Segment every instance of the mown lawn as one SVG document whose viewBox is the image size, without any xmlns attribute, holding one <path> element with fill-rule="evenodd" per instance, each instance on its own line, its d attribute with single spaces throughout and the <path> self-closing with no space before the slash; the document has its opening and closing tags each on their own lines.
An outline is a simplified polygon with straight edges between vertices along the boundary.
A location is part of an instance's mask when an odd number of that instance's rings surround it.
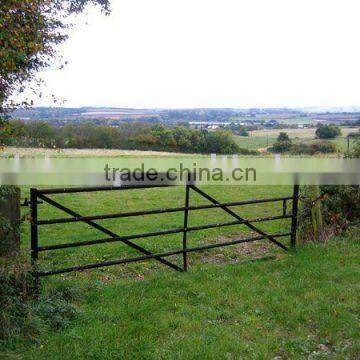
<svg viewBox="0 0 360 360">
<path fill-rule="evenodd" d="M 17 353 L 25 359 L 258 359 L 358 359 L 360 355 L 359 340 L 359 231 L 351 237 L 334 239 L 326 245 L 310 245 L 299 247 L 296 252 L 290 253 L 269 261 L 242 262 L 203 265 L 195 263 L 188 273 L 179 273 L 165 269 L 137 278 L 118 278 L 107 281 L 105 277 L 96 280 L 82 276 L 67 276 L 54 278 L 46 284 L 45 292 L 50 288 L 66 284 L 83 289 L 85 300 L 79 305 L 82 311 L 81 316 L 65 329 L 44 334 L 35 345 L 17 349 Z"/>
</svg>

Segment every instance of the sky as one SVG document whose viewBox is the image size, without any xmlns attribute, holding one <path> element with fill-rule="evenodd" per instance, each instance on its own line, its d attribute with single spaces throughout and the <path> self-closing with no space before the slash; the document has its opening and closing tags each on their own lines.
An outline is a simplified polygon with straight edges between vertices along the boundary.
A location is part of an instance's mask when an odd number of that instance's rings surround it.
<svg viewBox="0 0 360 360">
<path fill-rule="evenodd" d="M 53 94 L 60 100 L 65 99 L 65 107 L 101 106 L 152 108 L 233 107 L 237 108 L 256 107 L 360 106 L 360 48 L 359 44 L 360 26 L 360 0 L 112 0 L 112 13 L 108 18 L 93 8 L 77 18 L 69 39 L 59 50 L 68 64 L 63 70 L 49 69 L 40 75 L 46 82 L 45 97 L 36 101 L 35 105 L 48 106 L 54 105 L 49 95 Z"/>
</svg>

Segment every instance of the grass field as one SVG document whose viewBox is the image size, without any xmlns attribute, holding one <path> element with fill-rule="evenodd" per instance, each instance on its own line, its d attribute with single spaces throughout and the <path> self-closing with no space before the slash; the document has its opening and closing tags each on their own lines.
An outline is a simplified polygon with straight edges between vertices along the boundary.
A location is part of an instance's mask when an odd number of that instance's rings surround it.
<svg viewBox="0 0 360 360">
<path fill-rule="evenodd" d="M 154 209 L 184 206 L 185 196 L 184 187 L 162 188 L 136 190 L 54 195 L 50 197 L 82 215 L 91 215 Z M 40 254 L 41 263 L 44 268 L 63 267 L 138 255 L 138 252 L 121 243 L 112 243 L 86 247 L 65 249 Z M 182 227 L 183 223 L 183 212 L 116 219 L 101 220 L 100 224 L 121 235 L 129 235 L 137 233 L 143 233 Z M 202 186 L 201 188 L 217 199 L 222 202 L 292 195 L 292 186 Z M 78 241 L 99 239 L 107 236 L 85 224 L 79 223 L 61 224 L 39 226 L 39 245 L 47 245 Z M 189 234 L 189 246 L 193 246 L 207 243 L 217 240 L 221 235 L 223 241 L 227 237 L 252 236 L 256 235 L 243 225 L 209 229 Z M 152 251 L 167 251 L 181 248 L 182 242 L 182 234 L 175 234 L 157 238 L 137 239 L 136 243 Z M 282 202 L 255 204 L 232 209 L 246 218 L 256 218 L 282 214 Z M 189 221 L 189 227 L 208 223 L 226 222 L 235 220 L 221 209 L 207 209 L 190 212 Z M 141 273 L 164 266 L 155 261 L 144 264 L 137 263 L 121 267 L 113 267 L 105 272 L 112 274 L 137 272 Z M 262 229 L 273 233 L 280 232 L 288 232 L 290 224 L 289 218 L 256 224 Z M 40 204 L 38 212 L 39 219 L 59 218 L 69 216 L 47 204 Z M 207 254 L 218 254 L 222 257 L 242 257 L 241 253 L 234 253 L 230 247 L 219 251 L 213 250 Z M 190 205 L 210 204 L 209 202 L 191 190 Z M 271 245 L 260 243 L 260 250 L 276 251 Z M 24 224 L 23 233 L 23 239 L 29 239 L 29 227 Z M 198 254 L 189 256 L 195 261 L 202 254 Z M 179 263 L 181 257 L 176 255 L 172 261 Z M 23 189 L 24 197 L 26 196 L 28 189 Z M 291 201 L 287 208 L 291 210 Z M 29 247 L 28 242 L 23 245 Z M 290 241 L 284 237 L 285 242 Z"/>
<path fill-rule="evenodd" d="M 115 278 L 110 281 L 104 275 L 96 281 L 88 277 L 80 276 L 57 278 L 48 283 L 45 291 L 57 286 L 71 285 L 82 290 L 84 298 L 78 305 L 82 311 L 80 317 L 64 329 L 43 334 L 35 344 L 16 348 L 15 353 L 26 359 L 273 359 L 358 359 L 360 355 L 358 325 L 359 303 L 359 231 L 351 239 L 339 238 L 326 245 L 309 245 L 301 247 L 295 252 L 280 256 L 276 260 L 241 263 L 228 261 L 222 264 L 193 265 L 187 274 L 166 270 L 133 278 Z"/>
<path fill-rule="evenodd" d="M 299 246 L 296 251 L 286 252 L 266 241 L 215 249 L 189 255 L 189 273 L 178 273 L 154 260 L 50 277 L 42 279 L 42 293 L 46 294 L 58 289 L 76 289 L 82 296 L 73 300 L 81 315 L 62 328 L 41 333 L 34 339 L 11 344 L 5 349 L 4 358 L 17 359 L 264 359 L 342 358 L 357 359 L 360 355 L 358 330 L 359 298 L 359 242 L 360 230 L 354 230 L 352 237 L 335 239 L 328 244 Z M 53 199 L 83 215 L 88 215 L 184 206 L 184 187 L 89 193 L 50 195 Z M 40 253 L 39 268 L 45 270 L 141 255 L 120 242 L 98 245 Z M 126 235 L 177 228 L 183 226 L 183 212 L 176 213 L 96 221 L 120 235 Z M 221 202 L 292 195 L 292 186 L 200 186 L 204 190 Z M 40 226 L 39 243 L 45 245 L 99 239 L 107 236 L 81 223 Z M 189 247 L 256 235 L 243 225 L 198 231 L 189 234 Z M 182 245 L 182 234 L 134 240 L 137 244 L 155 252 L 179 249 Z M 282 202 L 231 208 L 244 218 L 255 218 L 282 214 Z M 190 212 L 189 226 L 230 221 L 234 219 L 219 208 Z M 260 229 L 273 233 L 289 231 L 290 219 L 256 224 Z M 39 220 L 68 216 L 47 204 L 39 204 Z M 22 245 L 25 252 L 29 249 L 29 223 L 22 224 Z M 207 200 L 191 191 L 190 205 L 208 204 Z M 181 266 L 182 262 L 180 255 L 166 258 Z M 28 196 L 29 187 L 22 187 L 22 197 Z M 290 238 L 282 238 L 287 246 Z M 24 216 L 29 210 L 23 209 Z"/>
<path fill-rule="evenodd" d="M 165 152 L 155 151 L 128 150 L 110 149 L 64 149 L 42 148 L 31 148 L 15 147 L 5 147 L 2 153 L 3 156 L 12 155 L 16 155 L 20 157 L 44 157 L 44 155 L 51 157 L 75 157 L 79 158 L 98 157 L 104 157 L 108 158 L 117 157 L 152 157 L 150 158 L 159 157 L 185 157 L 184 153 Z M 185 154 L 188 157 L 194 156 L 194 154 Z M 199 157 L 199 154 L 195 155 Z"/>
<path fill-rule="evenodd" d="M 297 129 L 270 129 L 256 130 L 251 132 L 251 136 L 256 137 L 265 137 L 267 136 L 276 138 L 279 134 L 281 132 L 286 132 L 289 136 L 291 138 L 297 138 L 302 139 L 315 138 L 315 134 L 316 128 L 299 128 Z M 342 136 L 345 137 L 350 133 L 353 132 L 357 132 L 359 128 L 351 128 L 341 127 Z"/>
<path fill-rule="evenodd" d="M 245 148 L 251 150 L 256 150 L 266 148 L 276 142 L 276 137 L 274 136 L 239 136 L 235 135 L 234 138 L 235 141 L 240 148 Z"/>
<path fill-rule="evenodd" d="M 300 142 L 309 143 L 316 142 L 322 140 L 315 139 L 315 129 L 272 129 L 266 130 L 256 130 L 251 132 L 251 136 L 246 137 L 242 136 L 234 136 L 235 141 L 240 147 L 245 148 L 252 150 L 263 150 L 275 143 L 276 139 L 280 132 L 286 132 L 289 136 L 294 142 Z M 341 137 L 335 139 L 327 140 L 336 144 L 338 150 L 343 152 L 347 150 L 347 141 L 346 137 L 349 133 L 358 131 L 358 128 L 341 128 L 342 133 Z M 350 143 L 350 149 L 351 149 L 355 141 L 351 140 Z"/>
<path fill-rule="evenodd" d="M 339 138 L 327 140 L 325 141 L 330 141 L 330 142 L 335 144 L 338 151 L 343 152 L 347 151 L 348 144 L 347 139 L 343 137 L 339 137 Z M 303 141 L 305 143 L 314 143 L 320 141 L 318 140 L 312 139 L 308 139 Z M 349 144 L 349 149 L 352 150 L 354 145 L 354 140 L 351 140 Z"/>
</svg>

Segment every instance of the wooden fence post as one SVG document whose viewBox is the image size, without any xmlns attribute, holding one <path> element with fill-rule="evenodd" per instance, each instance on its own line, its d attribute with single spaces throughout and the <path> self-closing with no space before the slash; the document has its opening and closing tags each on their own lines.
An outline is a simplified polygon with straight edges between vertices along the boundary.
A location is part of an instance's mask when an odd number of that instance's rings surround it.
<svg viewBox="0 0 360 360">
<path fill-rule="evenodd" d="M 18 254 L 20 249 L 20 188 L 13 186 L 1 186 L 0 189 L 0 257 L 9 257 Z"/>
</svg>

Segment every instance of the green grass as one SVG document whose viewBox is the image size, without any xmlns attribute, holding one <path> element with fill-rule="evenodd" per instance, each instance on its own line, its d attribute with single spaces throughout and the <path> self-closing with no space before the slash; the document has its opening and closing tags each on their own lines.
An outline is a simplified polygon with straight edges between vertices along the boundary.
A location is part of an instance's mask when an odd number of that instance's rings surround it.
<svg viewBox="0 0 360 360">
<path fill-rule="evenodd" d="M 267 137 L 265 136 L 238 136 L 236 135 L 233 137 L 235 141 L 240 148 L 245 148 L 251 150 L 255 150 L 265 148 L 272 145 L 276 141 L 276 137 L 272 136 Z"/>
<path fill-rule="evenodd" d="M 135 280 L 130 278 L 96 281 L 82 277 L 59 277 L 46 284 L 48 289 L 65 283 L 83 288 L 86 298 L 81 305 L 82 315 L 64 330 L 45 334 L 34 345 L 18 349 L 17 353 L 25 359 L 236 359 L 302 359 L 306 358 L 317 359 L 358 359 L 360 355 L 358 325 L 359 303 L 359 232 L 350 239 L 339 238 L 326 245 L 309 245 L 301 247 L 295 252 L 270 261 L 209 265 L 195 264 L 186 275 L 165 269 Z"/>
<path fill-rule="evenodd" d="M 83 215 L 90 215 L 183 206 L 185 198 L 184 187 L 174 187 L 172 188 L 103 192 L 93 193 L 65 194 L 50 196 L 55 200 Z M 139 255 L 137 251 L 121 243 L 110 243 L 100 245 L 59 250 L 40 254 L 40 269 L 49 269 L 83 264 Z M 129 235 L 183 227 L 183 212 L 98 221 L 102 225 L 120 235 Z M 203 186 L 202 188 L 218 200 L 223 202 L 291 195 L 292 186 Z M 39 227 L 39 245 L 47 245 L 109 237 L 83 223 L 67 223 Z M 234 237 L 256 235 L 243 225 L 239 225 L 193 232 L 189 234 L 189 246 L 195 246 L 216 241 L 219 236 Z M 282 202 L 255 204 L 232 209 L 244 218 L 256 218 L 282 214 Z M 182 247 L 182 234 L 175 234 L 162 237 L 134 240 L 137 244 L 157 252 L 178 249 Z M 226 222 L 235 220 L 221 209 L 208 209 L 190 212 L 189 221 L 189 227 L 208 223 Z M 112 268 L 106 271 L 113 274 L 139 272 L 157 269 L 162 266 L 155 260 L 144 265 L 136 263 Z M 290 225 L 289 219 L 256 224 L 262 229 L 273 233 L 278 232 L 288 232 Z M 60 218 L 69 216 L 47 204 L 40 204 L 38 213 L 39 219 Z M 191 190 L 190 199 L 190 205 L 210 204 L 209 202 Z M 23 239 L 29 239 L 29 224 L 23 224 Z M 234 256 L 232 250 L 226 249 L 220 253 L 225 257 Z M 181 266 L 181 256 L 175 256 L 170 259 Z M 29 241 L 25 241 L 23 246 L 29 248 Z M 24 188 L 22 193 L 26 196 L 28 189 Z M 284 243 L 289 243 L 289 238 L 283 238 Z M 273 247 L 269 246 L 269 251 L 277 250 Z M 197 254 L 190 257 L 196 260 Z M 208 254 L 218 253 L 214 250 Z M 287 206 L 291 209 L 291 201 Z"/>
<path fill-rule="evenodd" d="M 246 148 L 252 150 L 264 149 L 270 146 L 276 142 L 276 136 L 271 136 L 253 136 L 249 137 L 239 136 L 235 136 L 233 137 L 238 146 L 242 148 Z M 325 140 L 336 144 L 338 151 L 345 152 L 347 149 L 347 138 L 343 137 L 339 137 L 335 139 Z M 290 137 L 294 142 L 313 143 L 318 142 L 323 140 L 316 139 L 312 138 L 301 138 L 303 137 L 295 138 L 290 135 Z M 350 143 L 350 151 L 353 147 L 355 142 L 353 139 Z M 286 130 L 278 130 L 281 131 L 287 131 Z"/>
<path fill-rule="evenodd" d="M 343 137 L 338 137 L 338 138 L 326 140 L 312 139 L 304 141 L 306 143 L 313 143 L 321 141 L 328 141 L 335 144 L 338 151 L 343 152 L 347 151 L 348 147 L 347 139 Z M 352 150 L 354 146 L 355 143 L 354 140 L 351 140 L 349 144 L 349 149 Z"/>
<path fill-rule="evenodd" d="M 83 293 L 83 298 L 75 303 L 81 314 L 65 328 L 40 333 L 35 342 L 27 340 L 18 343 L 7 354 L 12 358 L 16 356 L 26 359 L 249 359 L 346 358 L 359 358 L 358 328 L 359 230 L 350 239 L 339 238 L 326 245 L 309 245 L 301 247 L 294 253 L 286 253 L 265 241 L 216 249 L 190 255 L 190 268 L 188 273 L 178 273 L 154 261 L 150 261 L 62 275 L 42 279 L 42 290 L 45 295 L 57 289 L 71 288 Z M 181 186 L 172 188 L 56 195 L 50 196 L 83 215 L 178 206 L 184 205 L 184 190 Z M 40 269 L 50 269 L 133 256 L 140 254 L 120 243 L 100 245 L 41 253 L 39 264 Z M 104 220 L 99 223 L 122 235 L 152 231 L 182 226 L 183 213 L 173 213 L 136 218 Z M 220 201 L 230 201 L 290 195 L 291 186 L 204 186 L 200 187 Z M 107 237 L 84 224 L 74 223 L 40 227 L 40 245 L 89 240 Z M 245 226 L 233 226 L 190 233 L 189 247 L 252 234 Z M 135 241 L 153 252 L 180 248 L 182 236 L 178 234 L 159 238 L 148 238 Z M 234 208 L 239 215 L 250 218 L 281 214 L 282 203 L 268 203 Z M 190 212 L 190 225 L 234 220 L 229 215 L 219 209 Z M 269 232 L 286 232 L 289 227 L 289 219 L 256 224 Z M 39 218 L 67 217 L 64 213 L 42 203 L 39 207 Z M 29 249 L 29 230 L 26 222 L 22 229 L 23 249 Z M 192 192 L 190 204 L 204 204 L 209 203 Z M 250 261 L 271 254 L 274 259 L 267 261 Z M 181 266 L 181 256 L 167 258 Z M 28 197 L 28 188 L 22 188 L 23 195 Z"/>
</svg>

